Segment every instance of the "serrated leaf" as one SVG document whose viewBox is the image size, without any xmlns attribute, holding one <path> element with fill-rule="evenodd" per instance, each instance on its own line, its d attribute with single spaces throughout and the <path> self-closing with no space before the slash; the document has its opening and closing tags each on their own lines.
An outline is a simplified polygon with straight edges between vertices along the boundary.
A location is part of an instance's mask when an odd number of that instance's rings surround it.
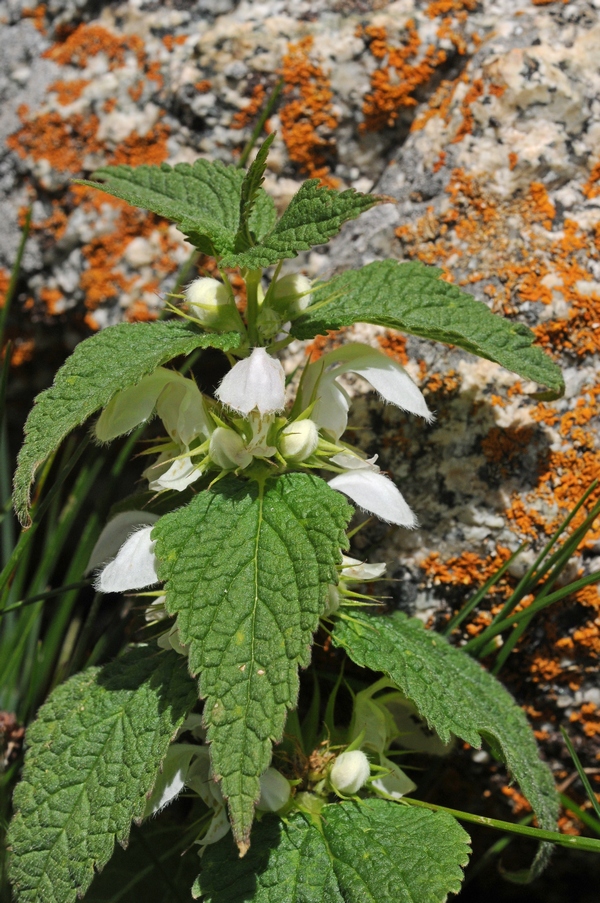
<svg viewBox="0 0 600 903">
<path fill-rule="evenodd" d="M 96 869 L 102 868 L 111 857 L 115 842 L 126 842 L 132 820 L 142 817 L 145 803 L 172 738 L 197 699 L 195 685 L 186 672 L 184 662 L 174 653 L 162 653 L 146 647 L 133 649 L 105 668 L 90 668 L 55 689 L 27 732 L 28 746 L 22 780 L 13 794 L 16 814 L 9 830 L 10 872 L 17 903 L 71 903 L 88 889 Z"/>
<path fill-rule="evenodd" d="M 253 269 L 270 266 L 282 259 L 296 257 L 298 252 L 325 243 L 338 233 L 343 223 L 356 217 L 382 200 L 379 196 L 362 194 L 352 189 L 341 192 L 319 186 L 319 180 L 313 179 L 305 182 L 293 198 L 286 210 L 271 232 L 252 248 L 242 253 L 226 254 L 223 261 L 224 266 L 238 266 Z"/>
<path fill-rule="evenodd" d="M 106 166 L 94 171 L 92 180 L 76 180 L 76 184 L 87 185 L 124 200 L 132 205 L 147 209 L 175 222 L 198 249 L 207 254 L 233 252 L 240 219 L 240 200 L 244 173 L 235 166 L 227 166 L 218 161 L 199 159 L 192 164 L 180 163 L 172 167 L 166 163 L 159 166 Z M 274 201 L 260 188 L 256 203 L 249 227 L 259 236 L 272 228 L 275 217 Z"/>
<path fill-rule="evenodd" d="M 242 183 L 241 190 L 239 225 L 234 243 L 235 253 L 244 251 L 256 244 L 256 238 L 251 229 L 250 225 L 251 217 L 254 211 L 261 187 L 263 183 L 269 149 L 275 137 L 273 132 L 265 141 L 259 150 L 255 159 L 249 168 Z"/>
<path fill-rule="evenodd" d="M 352 619 L 341 619 L 336 623 L 333 638 L 334 644 L 344 648 L 355 664 L 386 674 L 415 706 L 421 715 L 444 742 L 448 742 L 453 734 L 479 749 L 483 738 L 500 751 L 510 773 L 529 801 L 542 828 L 555 831 L 559 805 L 551 770 L 540 759 L 533 732 L 523 712 L 500 682 L 466 653 L 452 646 L 440 635 L 424 628 L 423 623 L 400 612 L 377 617 L 353 612 Z M 540 872 L 552 847 L 543 843 L 534 869 Z"/>
<path fill-rule="evenodd" d="M 442 271 L 416 261 L 401 263 L 394 260 L 373 262 L 359 270 L 345 272 L 314 292 L 312 302 L 315 307 L 328 299 L 333 299 L 311 313 L 310 309 L 294 322 L 291 332 L 297 338 L 306 339 L 359 322 L 367 322 L 460 347 L 474 354 L 498 363 L 523 377 L 548 387 L 552 398 L 560 397 L 564 391 L 564 382 L 560 369 L 540 347 L 532 345 L 535 336 L 527 326 L 493 314 L 486 305 L 452 284 L 441 279 Z"/>
<path fill-rule="evenodd" d="M 38 395 L 26 422 L 24 443 L 19 454 L 14 483 L 13 504 L 22 523 L 27 520 L 30 488 L 38 468 L 49 455 L 56 450 L 66 435 L 107 404 L 116 392 L 134 385 L 159 366 L 180 355 L 186 355 L 197 348 L 216 347 L 226 351 L 236 347 L 241 339 L 237 332 L 219 335 L 202 333 L 178 320 L 149 323 L 119 324 L 108 328 L 81 342 L 56 375 L 53 386 Z"/>
<path fill-rule="evenodd" d="M 343 803 L 326 806 L 322 813 L 322 833 L 299 814 L 292 815 L 283 822 L 273 817 L 265 818 L 253 831 L 251 850 L 244 859 L 238 859 L 230 840 L 226 838 L 205 852 L 202 871 L 195 886 L 195 894 L 204 893 L 203 903 L 238 903 L 243 900 L 255 903 L 428 903 L 443 903 L 450 892 L 458 892 L 462 879 L 462 868 L 468 860 L 468 835 L 451 816 L 370 798 L 360 803 Z"/>
<path fill-rule="evenodd" d="M 166 581 L 166 608 L 176 615 L 181 642 L 189 647 L 189 665 L 192 675 L 200 674 L 199 695 L 206 699 L 204 714 L 214 771 L 221 779 L 236 839 L 242 848 L 247 844 L 259 789 L 259 777 L 270 763 L 272 742 L 281 738 L 287 710 L 295 705 L 298 691 L 298 667 L 309 664 L 312 636 L 324 607 L 328 585 L 337 582 L 336 566 L 341 561 L 340 550 L 348 545 L 344 531 L 352 511 L 345 499 L 316 477 L 297 473 L 270 479 L 262 490 L 255 481 L 243 482 L 231 477 L 200 493 L 188 506 L 163 517 L 153 530 L 159 578 Z"/>
</svg>

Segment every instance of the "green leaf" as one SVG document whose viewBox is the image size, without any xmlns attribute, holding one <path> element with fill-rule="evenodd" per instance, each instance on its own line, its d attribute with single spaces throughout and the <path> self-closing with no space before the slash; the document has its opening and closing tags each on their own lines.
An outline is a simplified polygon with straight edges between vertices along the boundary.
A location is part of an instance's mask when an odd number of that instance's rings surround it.
<svg viewBox="0 0 600 903">
<path fill-rule="evenodd" d="M 560 397 L 564 391 L 564 381 L 559 368 L 538 346 L 532 346 L 535 336 L 528 327 L 493 314 L 486 305 L 440 277 L 442 271 L 415 261 L 401 264 L 393 259 L 372 263 L 357 271 L 348 271 L 333 279 L 313 293 L 313 312 L 309 309 L 293 323 L 292 334 L 297 338 L 306 339 L 359 322 L 367 322 L 460 347 L 476 355 L 496 362 L 527 379 L 548 387 L 552 398 Z"/>
<path fill-rule="evenodd" d="M 274 132 L 265 140 L 254 161 L 249 168 L 241 187 L 240 212 L 239 225 L 234 244 L 236 253 L 247 250 L 256 243 L 256 239 L 250 227 L 251 216 L 254 211 L 261 187 L 263 183 L 269 149 L 275 137 Z"/>
<path fill-rule="evenodd" d="M 140 818 L 164 756 L 179 726 L 197 699 L 194 683 L 188 676 L 181 658 L 174 653 L 161 653 L 147 647 L 132 649 L 113 663 L 101 669 L 90 668 L 55 689 L 27 732 L 28 747 L 22 780 L 13 794 L 16 813 L 9 831 L 9 845 L 12 849 L 10 872 L 17 903 L 71 903 L 88 889 L 95 872 L 111 858 L 115 842 L 126 843 L 132 820 Z"/>
<path fill-rule="evenodd" d="M 223 261 L 224 266 L 238 266 L 253 269 L 270 266 L 282 259 L 295 257 L 301 251 L 326 242 L 339 231 L 344 222 L 356 218 L 363 212 L 383 200 L 376 195 L 364 195 L 352 189 L 341 192 L 319 186 L 319 180 L 313 179 L 304 182 L 273 230 L 256 245 L 243 253 L 226 254 Z"/>
<path fill-rule="evenodd" d="M 453 733 L 477 749 L 485 738 L 501 754 L 513 779 L 517 782 L 530 803 L 541 827 L 550 830 L 555 829 L 558 812 L 558 800 L 551 771 L 540 759 L 535 738 L 525 715 L 505 688 L 476 661 L 467 654 L 449 644 L 441 635 L 426 629 L 417 618 L 408 618 L 401 612 L 379 617 L 358 612 L 350 619 L 339 619 L 333 633 L 334 644 L 344 648 L 355 664 L 386 674 L 415 706 L 431 728 L 447 743 Z M 542 844 L 535 869 L 541 871 L 551 848 L 549 844 Z"/>
<path fill-rule="evenodd" d="M 166 608 L 175 615 L 182 643 L 189 646 L 190 673 L 200 675 L 200 696 L 206 699 L 204 711 L 214 773 L 222 779 L 222 792 L 227 799 L 235 837 L 243 850 L 247 846 L 255 803 L 259 795 L 259 777 L 270 763 L 272 742 L 281 739 L 287 710 L 295 705 L 298 692 L 298 665 L 308 665 L 312 638 L 326 600 L 328 585 L 338 581 L 336 566 L 341 560 L 340 549 L 348 546 L 344 531 L 352 510 L 343 497 L 315 476 L 295 473 L 269 480 L 262 491 L 257 483 L 228 478 L 200 494 L 187 506 L 163 517 L 154 528 L 159 579 L 166 581 Z"/>
<path fill-rule="evenodd" d="M 274 817 L 266 818 L 254 828 L 252 848 L 240 861 L 228 837 L 206 851 L 201 872 L 194 889 L 194 894 L 205 893 L 204 903 L 356 903 L 443 903 L 450 892 L 458 892 L 462 879 L 462 868 L 468 860 L 468 836 L 453 818 L 445 813 L 433 813 L 382 800 L 369 799 L 359 803 L 343 803 L 326 806 L 322 813 L 321 832 L 297 813 L 284 822 Z"/>
<path fill-rule="evenodd" d="M 238 333 L 215 335 L 202 333 L 179 321 L 164 321 L 151 323 L 120 324 L 106 329 L 80 343 L 56 376 L 53 386 L 39 395 L 25 425 L 25 439 L 19 455 L 14 484 L 14 505 L 21 522 L 27 521 L 30 487 L 38 468 L 48 456 L 56 450 L 66 435 L 107 404 L 116 392 L 134 385 L 159 366 L 180 355 L 186 355 L 197 348 L 216 347 L 225 351 L 237 347 L 241 338 Z"/>
<path fill-rule="evenodd" d="M 240 202 L 244 173 L 234 166 L 226 166 L 220 162 L 198 159 L 194 164 L 180 163 L 172 167 L 167 164 L 159 166 L 106 166 L 95 171 L 92 177 L 103 181 L 76 180 L 76 184 L 83 184 L 100 190 L 174 221 L 200 251 L 209 254 L 233 252 L 240 219 Z M 259 236 L 272 228 L 275 217 L 274 201 L 260 188 L 259 194 L 254 212 L 250 219 L 250 228 Z"/>
</svg>

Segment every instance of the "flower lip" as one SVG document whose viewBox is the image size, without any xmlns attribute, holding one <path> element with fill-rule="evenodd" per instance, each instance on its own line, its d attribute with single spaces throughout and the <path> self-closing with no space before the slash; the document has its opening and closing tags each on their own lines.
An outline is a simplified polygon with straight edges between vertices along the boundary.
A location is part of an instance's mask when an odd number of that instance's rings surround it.
<svg viewBox="0 0 600 903">
<path fill-rule="evenodd" d="M 376 515 L 384 521 L 409 528 L 417 527 L 417 519 L 393 482 L 383 475 L 372 470 L 358 469 L 339 474 L 330 480 L 328 486 L 348 496 L 361 508 Z"/>
<path fill-rule="evenodd" d="M 158 582 L 158 576 L 156 570 L 156 559 L 154 554 L 155 542 L 151 540 L 152 526 L 148 526 L 133 532 L 120 548 L 115 558 L 100 571 L 95 582 L 96 590 L 103 593 L 124 592 L 145 588 Z"/>
<path fill-rule="evenodd" d="M 218 400 L 226 406 L 247 416 L 251 411 L 257 409 L 261 416 L 282 411 L 285 406 L 285 374 L 281 363 L 275 358 L 270 356 L 264 348 L 256 347 L 248 358 L 238 362 L 224 378 L 215 393 Z"/>
</svg>

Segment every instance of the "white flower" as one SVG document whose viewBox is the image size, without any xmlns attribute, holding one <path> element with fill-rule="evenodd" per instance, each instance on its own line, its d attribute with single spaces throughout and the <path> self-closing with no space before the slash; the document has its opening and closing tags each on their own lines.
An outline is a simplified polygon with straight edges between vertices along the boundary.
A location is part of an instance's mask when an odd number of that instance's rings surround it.
<svg viewBox="0 0 600 903">
<path fill-rule="evenodd" d="M 162 452 L 155 462 L 143 471 L 143 475 L 149 482 L 149 490 L 154 491 L 169 490 L 182 491 L 189 485 L 197 480 L 203 471 L 193 463 L 189 455 L 173 459 L 179 450 L 179 446 L 171 452 Z"/>
<path fill-rule="evenodd" d="M 336 759 L 329 773 L 329 780 L 334 790 L 342 795 L 350 796 L 356 793 L 366 782 L 370 774 L 370 765 L 367 756 L 360 750 L 342 752 Z"/>
<path fill-rule="evenodd" d="M 105 593 L 130 591 L 147 587 L 159 582 L 156 570 L 156 559 L 154 554 L 155 542 L 151 540 L 152 526 L 148 526 L 140 529 L 130 535 L 120 548 L 115 558 L 100 571 L 94 584 L 97 591 Z"/>
<path fill-rule="evenodd" d="M 271 766 L 260 776 L 260 797 L 256 807 L 262 811 L 266 811 L 277 812 L 285 806 L 290 797 L 290 784 L 280 772 Z"/>
<path fill-rule="evenodd" d="M 306 419 L 293 421 L 281 431 L 279 442 L 279 448 L 283 457 L 291 461 L 299 463 L 307 459 L 317 448 L 319 441 L 318 429 L 313 420 Z"/>
<path fill-rule="evenodd" d="M 115 557 L 126 539 L 138 528 L 153 525 L 160 517 L 149 512 L 133 510 L 119 513 L 107 523 L 101 532 L 91 553 L 86 570 L 86 575 Z"/>
<path fill-rule="evenodd" d="M 212 778 L 208 747 L 203 745 L 177 743 L 170 746 L 145 809 L 144 818 L 157 813 L 176 798 L 186 786 L 198 794 L 209 809 L 213 809 L 213 815 L 207 830 L 198 842 L 201 847 L 217 842 L 231 829 L 220 787 Z"/>
<path fill-rule="evenodd" d="M 108 441 L 133 429 L 150 418 L 155 408 L 173 443 L 172 449 L 162 453 L 154 464 L 143 473 L 149 479 L 150 489 L 156 491 L 171 489 L 181 491 L 201 475 L 202 469 L 191 461 L 190 446 L 195 440 L 208 438 L 212 429 L 205 407 L 203 398 L 194 381 L 176 372 L 160 367 L 137 384 L 116 394 L 106 407 L 96 424 L 96 435 L 102 441 Z"/>
<path fill-rule="evenodd" d="M 329 481 L 330 487 L 348 496 L 361 508 L 368 512 L 375 514 L 384 521 L 410 528 L 417 527 L 417 519 L 393 482 L 379 472 L 379 468 L 371 461 L 347 454 L 341 453 L 329 459 L 334 463 L 347 469 L 346 473 L 339 474 Z"/>
<path fill-rule="evenodd" d="M 382 576 L 386 569 L 385 563 L 366 563 L 342 554 L 342 562 L 343 566 L 340 575 L 339 585 L 328 585 L 328 599 L 323 614 L 324 617 L 334 613 L 339 609 L 341 602 L 340 586 L 343 587 L 345 583 L 362 582 L 376 579 Z"/>
<path fill-rule="evenodd" d="M 243 331 L 244 327 L 234 299 L 226 286 L 214 278 L 206 277 L 200 277 L 190 284 L 185 291 L 185 296 L 193 314 L 203 326 L 220 331 Z"/>
<path fill-rule="evenodd" d="M 255 348 L 249 357 L 236 363 L 230 372 L 225 376 L 215 394 L 219 401 L 226 406 L 247 416 L 252 411 L 257 410 L 261 416 L 282 411 L 285 405 L 285 376 L 283 368 L 278 360 L 268 355 L 264 348 Z"/>
<path fill-rule="evenodd" d="M 365 379 L 388 402 L 431 421 L 433 417 L 420 390 L 403 367 L 381 352 L 364 344 L 349 343 L 325 355 L 318 361 L 308 366 L 301 387 L 303 406 L 307 408 L 316 385 L 316 403 L 311 415 L 318 425 L 332 434 L 337 441 L 346 429 L 350 399 L 347 393 L 337 381 L 337 377 L 349 371 Z"/>
<path fill-rule="evenodd" d="M 356 581 L 365 582 L 379 578 L 385 573 L 386 567 L 386 563 L 366 563 L 342 554 L 342 563 L 341 578 L 347 581 Z"/>
</svg>

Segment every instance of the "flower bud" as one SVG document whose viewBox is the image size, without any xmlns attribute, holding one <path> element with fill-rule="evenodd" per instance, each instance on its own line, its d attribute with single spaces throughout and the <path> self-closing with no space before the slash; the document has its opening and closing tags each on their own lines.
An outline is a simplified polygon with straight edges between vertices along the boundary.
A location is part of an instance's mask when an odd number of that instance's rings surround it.
<svg viewBox="0 0 600 903">
<path fill-rule="evenodd" d="M 284 276 L 275 283 L 272 294 L 272 301 L 273 307 L 285 313 L 298 313 L 307 308 L 311 302 L 311 281 L 305 276 L 299 273 L 295 273 Z"/>
<path fill-rule="evenodd" d="M 219 426 L 212 434 L 209 449 L 209 455 L 215 464 L 225 470 L 237 468 L 245 468 L 252 462 L 253 456 L 246 450 L 243 438 L 238 433 L 231 429 Z"/>
<path fill-rule="evenodd" d="M 366 782 L 370 774 L 370 765 L 367 756 L 360 750 L 342 752 L 336 759 L 330 771 L 329 778 L 331 785 L 336 792 L 347 796 L 355 794 Z"/>
<path fill-rule="evenodd" d="M 317 425 L 309 419 L 295 421 L 284 428 L 280 436 L 279 447 L 281 453 L 284 458 L 298 462 L 304 461 L 316 450 L 319 440 Z"/>
<path fill-rule="evenodd" d="M 249 357 L 238 362 L 224 378 L 215 393 L 216 398 L 223 404 L 247 416 L 255 407 L 261 415 L 282 411 L 285 405 L 285 374 L 281 363 L 275 358 L 268 355 L 264 348 L 259 347 L 254 349 Z"/>
<path fill-rule="evenodd" d="M 185 291 L 185 296 L 192 313 L 203 326 L 220 331 L 243 331 L 243 325 L 233 299 L 225 285 L 217 280 L 209 277 L 200 277 L 190 284 Z"/>
<path fill-rule="evenodd" d="M 283 808 L 289 800 L 290 794 L 290 787 L 289 783 L 281 773 L 272 767 L 268 767 L 264 773 L 260 776 L 260 786 L 261 794 L 257 806 L 258 810 L 276 812 Z"/>
</svg>

